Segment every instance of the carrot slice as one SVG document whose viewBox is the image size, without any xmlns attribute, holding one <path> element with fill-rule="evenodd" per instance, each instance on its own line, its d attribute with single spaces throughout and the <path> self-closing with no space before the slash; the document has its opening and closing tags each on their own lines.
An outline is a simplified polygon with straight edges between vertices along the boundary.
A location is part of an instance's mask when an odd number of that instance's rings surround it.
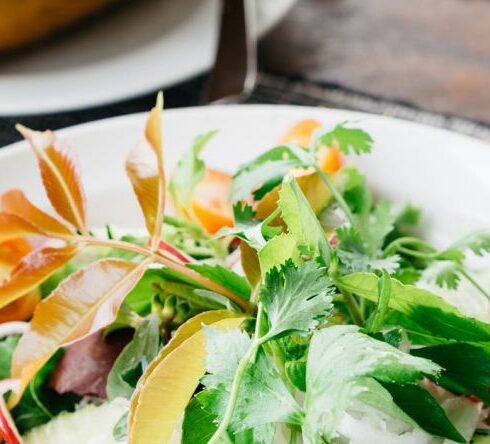
<svg viewBox="0 0 490 444">
<path fill-rule="evenodd" d="M 309 118 L 310 119 L 305 119 L 298 122 L 289 128 L 279 139 L 279 143 L 284 144 L 296 143 L 303 147 L 309 147 L 311 142 L 312 134 L 313 136 L 314 131 L 321 127 L 321 122 L 315 119 Z"/>
</svg>

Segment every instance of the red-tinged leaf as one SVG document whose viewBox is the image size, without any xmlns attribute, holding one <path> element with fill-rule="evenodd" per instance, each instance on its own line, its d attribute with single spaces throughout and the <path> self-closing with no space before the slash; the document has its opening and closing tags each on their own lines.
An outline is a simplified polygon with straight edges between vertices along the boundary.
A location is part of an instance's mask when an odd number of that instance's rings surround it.
<svg viewBox="0 0 490 444">
<path fill-rule="evenodd" d="M 108 376 L 117 357 L 132 338 L 132 330 L 125 329 L 114 332 L 104 339 L 103 331 L 99 331 L 68 347 L 62 355 L 48 381 L 48 386 L 61 394 L 72 393 L 82 396 L 95 396 L 101 398 L 106 398 L 106 388 Z"/>
<path fill-rule="evenodd" d="M 44 186 L 48 197 L 53 207 L 58 213 L 62 217 L 73 225 L 83 233 L 87 233 L 85 213 L 85 195 L 80 180 L 78 168 L 73 158 L 64 150 L 61 150 L 52 131 L 37 132 L 20 125 L 16 125 L 17 129 L 31 145 L 37 157 Z"/>
<path fill-rule="evenodd" d="M 19 400 L 23 391 L 29 382 L 39 370 L 60 347 L 66 346 L 84 338 L 113 322 L 124 298 L 140 280 L 149 264 L 148 260 L 140 264 L 120 259 L 104 259 L 93 263 L 69 276 L 45 299 L 37 306 L 30 324 L 30 329 L 21 338 L 13 356 L 11 370 L 12 376 L 21 380 L 21 389 L 12 395 L 9 402 L 13 407 Z"/>
<path fill-rule="evenodd" d="M 157 251 L 160 237 L 164 214 L 166 193 L 166 184 L 163 157 L 161 114 L 163 103 L 161 92 L 157 99 L 157 104 L 151 111 L 146 124 L 145 135 L 145 140 L 130 153 L 126 162 L 126 171 L 132 185 L 145 218 L 146 226 L 151 238 L 150 243 L 152 251 Z"/>
<path fill-rule="evenodd" d="M 35 235 L 44 235 L 45 233 L 36 227 L 26 220 L 15 215 L 2 212 L 0 212 L 0 243 L 28 236 Z"/>
<path fill-rule="evenodd" d="M 38 208 L 32 204 L 21 190 L 13 189 L 4 193 L 0 198 L 0 207 L 4 212 L 16 215 L 28 221 L 35 226 L 47 233 L 52 235 L 61 234 L 71 234 L 72 230 L 62 222 L 51 216 Z"/>
<path fill-rule="evenodd" d="M 60 248 L 46 247 L 41 247 L 24 256 L 14 269 L 10 272 L 8 278 L 1 283 L 0 288 L 0 308 L 2 308 L 28 293 L 37 287 L 57 270 L 68 262 L 78 253 L 79 249 L 73 245 Z"/>
<path fill-rule="evenodd" d="M 3 395 L 9 391 L 17 389 L 20 381 L 12 379 L 7 379 L 0 381 L 0 440 L 5 440 L 7 444 L 22 444 L 22 440 L 8 409 L 5 403 Z"/>
</svg>

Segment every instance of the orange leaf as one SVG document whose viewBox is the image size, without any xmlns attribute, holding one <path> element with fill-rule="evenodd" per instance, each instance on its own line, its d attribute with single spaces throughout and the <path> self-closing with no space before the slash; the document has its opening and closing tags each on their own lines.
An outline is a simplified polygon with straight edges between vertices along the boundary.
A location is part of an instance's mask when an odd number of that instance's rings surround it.
<svg viewBox="0 0 490 444">
<path fill-rule="evenodd" d="M 124 298 L 134 287 L 141 278 L 149 264 L 149 260 L 139 263 L 116 259 L 104 259 L 93 263 L 69 276 L 45 299 L 37 306 L 30 324 L 30 328 L 22 337 L 13 355 L 11 371 L 13 377 L 21 379 L 21 389 L 13 395 L 9 401 L 11 408 L 18 402 L 24 389 L 35 374 L 59 348 L 80 340 L 108 325 L 114 320 Z"/>
<path fill-rule="evenodd" d="M 163 105 L 163 96 L 159 92 L 156 105 L 151 111 L 146 124 L 145 135 L 145 140 L 129 154 L 126 163 L 126 171 L 132 185 L 145 218 L 146 226 L 151 237 L 150 246 L 153 251 L 158 250 L 159 243 L 164 214 L 166 193 L 166 184 L 163 160 L 163 154 L 161 120 L 161 113 Z"/>
<path fill-rule="evenodd" d="M 60 149 L 54 135 L 51 131 L 37 132 L 20 125 L 16 125 L 17 129 L 31 145 L 37 157 L 44 186 L 48 197 L 51 203 L 58 214 L 77 228 L 83 233 L 87 232 L 85 213 L 85 195 L 80 180 L 78 168 L 73 158 L 65 151 Z"/>
<path fill-rule="evenodd" d="M 0 289 L 0 308 L 4 307 L 36 288 L 59 268 L 71 260 L 79 250 L 74 246 L 68 246 L 61 248 L 41 247 L 24 256 L 14 269 L 10 272 L 9 276 L 5 281 L 1 282 Z"/>
<path fill-rule="evenodd" d="M 21 190 L 12 189 L 0 196 L 0 207 L 6 212 L 20 217 L 28 221 L 37 227 L 50 234 L 70 234 L 73 232 L 66 225 L 38 208 L 32 204 Z"/>
<path fill-rule="evenodd" d="M 15 215 L 2 212 L 0 212 L 0 243 L 11 240 L 32 235 L 43 235 L 44 233 L 26 220 Z"/>
</svg>

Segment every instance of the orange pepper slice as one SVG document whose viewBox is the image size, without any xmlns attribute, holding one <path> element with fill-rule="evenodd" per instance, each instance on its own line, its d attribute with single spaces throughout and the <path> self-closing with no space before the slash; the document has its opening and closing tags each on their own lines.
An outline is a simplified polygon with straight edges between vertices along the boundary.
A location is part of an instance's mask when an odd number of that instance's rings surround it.
<svg viewBox="0 0 490 444">
<path fill-rule="evenodd" d="M 224 227 L 233 227 L 233 212 L 232 207 L 228 199 L 232 183 L 232 178 L 229 174 L 213 169 L 207 169 L 204 177 L 196 187 L 191 203 L 191 207 L 194 214 L 209 234 L 214 234 Z"/>
</svg>

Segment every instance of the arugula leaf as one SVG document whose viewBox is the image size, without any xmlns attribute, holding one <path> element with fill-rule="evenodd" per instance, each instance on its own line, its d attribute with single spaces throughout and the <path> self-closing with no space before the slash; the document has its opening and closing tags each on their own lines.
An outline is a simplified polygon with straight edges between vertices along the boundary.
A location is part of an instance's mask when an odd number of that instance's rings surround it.
<svg viewBox="0 0 490 444">
<path fill-rule="evenodd" d="M 490 395 L 488 389 L 490 385 L 490 346 L 486 345 L 476 345 L 465 343 L 457 343 L 420 348 L 412 350 L 410 354 L 432 360 L 444 368 L 438 381 L 438 384 L 454 392 L 465 394 L 473 394 L 487 404 L 490 404 Z"/>
<path fill-rule="evenodd" d="M 211 265 L 202 263 L 200 264 L 188 264 L 187 266 L 202 275 L 230 290 L 236 293 L 246 300 L 250 299 L 251 290 L 250 286 L 245 278 L 230 270 L 220 265 Z"/>
<path fill-rule="evenodd" d="M 306 333 L 312 330 L 330 314 L 332 307 L 332 295 L 334 288 L 324 269 L 314 261 L 305 262 L 297 266 L 289 260 L 279 268 L 274 267 L 267 274 L 259 296 L 267 314 L 269 325 L 268 337 L 277 337 L 292 333 Z"/>
<path fill-rule="evenodd" d="M 233 177 L 233 182 L 231 192 L 231 201 L 237 201 L 241 200 L 251 195 L 252 191 L 258 186 L 260 187 L 254 192 L 259 192 L 264 187 L 268 190 L 281 183 L 284 176 L 288 173 L 290 169 L 304 166 L 304 158 L 300 157 L 302 153 L 289 146 L 277 146 L 261 155 L 254 160 L 242 166 Z"/>
<path fill-rule="evenodd" d="M 190 207 L 190 202 L 195 188 L 205 175 L 205 165 L 203 160 L 199 157 L 203 148 L 207 143 L 216 133 L 216 131 L 210 131 L 210 132 L 197 136 L 189 150 L 185 152 L 181 159 L 179 160 L 173 173 L 173 177 L 168 186 L 169 192 L 176 210 L 180 212 L 182 207 L 191 214 Z"/>
<path fill-rule="evenodd" d="M 279 198 L 278 205 L 281 210 L 282 217 L 288 228 L 288 232 L 293 235 L 299 247 L 306 250 L 310 255 L 317 256 L 322 256 L 328 263 L 330 256 L 330 247 L 324 231 L 311 207 L 296 181 L 294 179 L 283 184 L 279 193 Z"/>
<path fill-rule="evenodd" d="M 143 320 L 140 326 L 136 331 L 133 338 L 122 351 L 116 360 L 108 376 L 107 385 L 107 394 L 109 401 L 119 397 L 130 399 L 135 389 L 135 385 L 131 379 L 137 380 L 151 360 L 158 354 L 160 341 L 160 334 L 159 330 L 160 324 L 158 316 L 152 314 Z M 136 373 L 136 378 L 131 377 Z"/>
<path fill-rule="evenodd" d="M 9 336 L 4 339 L 0 341 L 0 380 L 11 378 L 10 377 L 11 359 L 16 346 L 21 336 Z"/>
<path fill-rule="evenodd" d="M 233 205 L 234 221 L 234 227 L 230 228 L 226 227 L 220 230 L 215 237 L 218 238 L 226 235 L 235 236 L 246 242 L 252 247 L 258 250 L 265 246 L 266 241 L 262 232 L 262 223 L 254 220 L 254 212 L 252 207 L 246 203 L 237 202 Z"/>
<path fill-rule="evenodd" d="M 309 442 L 330 441 L 335 435 L 335 431 L 346 409 L 354 398 L 358 397 L 365 388 L 366 378 L 374 378 L 379 381 L 402 383 L 413 382 L 419 379 L 425 374 L 437 374 L 440 370 L 439 366 L 427 360 L 413 357 L 385 343 L 372 338 L 360 332 L 358 327 L 349 325 L 341 325 L 320 330 L 313 333 L 308 355 L 306 379 L 305 416 L 303 431 Z"/>
<path fill-rule="evenodd" d="M 394 402 L 407 414 L 424 430 L 433 435 L 444 437 L 456 442 L 465 443 L 465 439 L 455 427 L 447 416 L 444 410 L 427 390 L 415 384 L 399 385 L 385 381 L 381 383 L 389 392 L 393 398 Z"/>
<path fill-rule="evenodd" d="M 454 307 L 439 297 L 427 290 L 408 285 L 404 285 L 392 278 L 392 295 L 389 302 L 390 308 L 402 313 L 412 329 L 421 334 L 429 337 L 432 343 L 436 340 L 442 341 L 453 340 L 465 342 L 490 342 L 490 324 L 465 316 Z M 341 288 L 372 301 L 376 302 L 378 297 L 377 292 L 377 276 L 369 273 L 354 273 L 349 275 L 340 277 L 335 279 L 335 284 Z M 404 321 L 400 317 L 398 321 Z"/>
<path fill-rule="evenodd" d="M 372 148 L 373 140 L 369 134 L 362 130 L 357 128 L 349 128 L 345 126 L 347 122 L 340 123 L 331 131 L 319 136 L 315 142 L 316 146 L 323 145 L 329 147 L 331 147 L 335 142 L 341 152 L 347 155 L 352 151 L 358 155 L 362 153 L 369 153 Z"/>
</svg>

